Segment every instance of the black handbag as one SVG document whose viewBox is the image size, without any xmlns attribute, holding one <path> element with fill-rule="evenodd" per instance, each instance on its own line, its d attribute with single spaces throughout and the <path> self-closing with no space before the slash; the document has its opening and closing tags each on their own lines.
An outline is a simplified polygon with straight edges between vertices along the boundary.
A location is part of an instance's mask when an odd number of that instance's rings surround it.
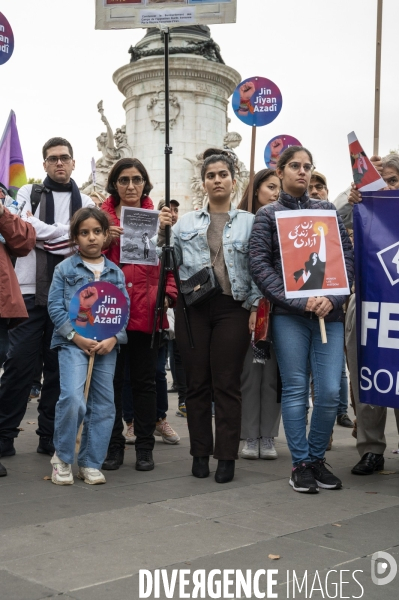
<svg viewBox="0 0 399 600">
<path fill-rule="evenodd" d="M 205 267 L 186 280 L 181 282 L 181 286 L 180 287 L 186 306 L 195 306 L 207 301 L 218 294 L 222 293 L 222 289 L 217 279 L 214 269 L 214 265 L 223 243 L 223 240 L 210 267 Z"/>
</svg>

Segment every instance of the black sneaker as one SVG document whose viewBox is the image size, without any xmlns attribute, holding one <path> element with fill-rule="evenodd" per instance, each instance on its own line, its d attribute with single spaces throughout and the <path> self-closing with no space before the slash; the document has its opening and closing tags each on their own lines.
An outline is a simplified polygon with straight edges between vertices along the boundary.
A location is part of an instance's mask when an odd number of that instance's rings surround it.
<svg viewBox="0 0 399 600">
<path fill-rule="evenodd" d="M 46 454 L 52 456 L 54 455 L 55 451 L 55 450 L 52 437 L 44 437 L 40 436 L 39 440 L 39 444 L 37 448 L 37 453 Z"/>
<path fill-rule="evenodd" d="M 124 459 L 124 447 L 117 445 L 113 445 L 108 448 L 107 456 L 102 466 L 102 469 L 107 470 L 118 470 L 123 463 Z"/>
<path fill-rule="evenodd" d="M 297 467 L 293 468 L 289 484 L 293 487 L 294 491 L 313 494 L 318 493 L 319 489 L 316 481 L 314 476 L 314 472 L 311 464 L 307 463 L 303 463 Z"/>
<path fill-rule="evenodd" d="M 14 446 L 14 438 L 0 438 L 0 457 L 3 456 L 12 456 L 16 454 L 16 452 Z"/>
<path fill-rule="evenodd" d="M 136 464 L 135 468 L 139 471 L 149 471 L 154 469 L 154 462 L 152 452 L 151 450 L 141 449 L 136 449 Z"/>
<path fill-rule="evenodd" d="M 0 477 L 3 477 L 7 475 L 7 471 L 5 467 L 0 463 Z"/>
<path fill-rule="evenodd" d="M 332 473 L 326 468 L 325 464 L 328 464 L 325 459 L 313 461 L 311 465 L 313 471 L 314 477 L 317 483 L 321 488 L 326 489 L 342 489 L 342 484 L 341 480 Z"/>
</svg>

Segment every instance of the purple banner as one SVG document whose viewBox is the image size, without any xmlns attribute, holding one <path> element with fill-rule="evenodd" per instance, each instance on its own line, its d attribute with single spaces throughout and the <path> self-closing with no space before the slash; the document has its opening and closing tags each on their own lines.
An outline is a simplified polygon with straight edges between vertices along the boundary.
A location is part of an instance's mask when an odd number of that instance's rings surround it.
<svg viewBox="0 0 399 600">
<path fill-rule="evenodd" d="M 27 180 L 19 137 L 16 122 L 15 112 L 11 111 L 2 137 L 0 143 L 0 181 L 5 187 L 10 189 L 11 195 L 15 197 L 18 189 L 27 183 Z"/>
</svg>

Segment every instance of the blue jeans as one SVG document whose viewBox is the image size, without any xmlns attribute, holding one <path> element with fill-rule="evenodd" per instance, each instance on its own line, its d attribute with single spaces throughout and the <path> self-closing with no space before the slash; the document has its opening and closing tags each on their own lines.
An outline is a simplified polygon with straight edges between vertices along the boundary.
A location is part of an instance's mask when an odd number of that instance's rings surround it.
<svg viewBox="0 0 399 600">
<path fill-rule="evenodd" d="M 338 322 L 325 323 L 328 343 L 322 345 L 318 317 L 311 319 L 295 315 L 272 315 L 272 331 L 274 347 L 282 379 L 282 415 L 287 442 L 291 452 L 293 465 L 296 466 L 304 462 L 311 462 L 324 457 L 337 414 L 339 399 L 344 347 L 344 331 L 343 324 Z M 308 439 L 306 437 L 306 410 L 309 388 L 308 361 L 313 377 L 315 400 Z"/>
<path fill-rule="evenodd" d="M 116 349 L 106 355 L 96 355 L 95 357 L 87 405 L 84 396 L 84 389 L 87 373 L 89 357 L 74 344 L 60 346 L 58 352 L 61 390 L 55 412 L 54 435 L 53 439 L 56 452 L 58 457 L 68 464 L 73 464 L 74 460 L 76 436 L 80 425 L 84 418 L 84 423 L 80 450 L 77 461 L 79 466 L 100 469 L 106 455 L 115 417 L 115 410 L 113 388 L 113 380 L 117 353 Z"/>
<path fill-rule="evenodd" d="M 348 413 L 348 382 L 346 370 L 346 358 L 344 353 L 343 359 L 343 363 L 341 376 L 340 391 L 340 396 L 338 408 L 337 415 L 342 415 Z"/>
</svg>

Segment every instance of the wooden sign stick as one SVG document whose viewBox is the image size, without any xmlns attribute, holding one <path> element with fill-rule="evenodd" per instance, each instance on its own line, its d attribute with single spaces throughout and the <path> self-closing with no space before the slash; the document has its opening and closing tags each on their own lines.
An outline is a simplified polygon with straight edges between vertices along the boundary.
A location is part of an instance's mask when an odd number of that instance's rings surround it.
<svg viewBox="0 0 399 600">
<path fill-rule="evenodd" d="M 374 124 L 374 135 L 373 154 L 378 157 L 379 149 L 379 136 L 380 114 L 380 101 L 381 93 L 380 95 L 381 71 L 381 60 L 382 38 L 382 24 L 383 4 L 383 0 L 378 0 L 377 17 L 376 53 L 376 64 L 375 87 L 375 101 Z"/>
<path fill-rule="evenodd" d="M 327 343 L 327 336 L 326 331 L 324 318 L 319 318 L 319 320 L 320 330 L 322 343 L 325 344 Z"/>
<path fill-rule="evenodd" d="M 89 359 L 88 368 L 85 386 L 84 393 L 85 400 L 87 405 L 88 396 L 90 387 L 95 357 L 95 354 L 91 354 Z M 77 455 L 80 450 L 81 441 L 83 426 L 84 418 L 79 428 L 76 440 L 75 451 Z"/>
<path fill-rule="evenodd" d="M 248 211 L 252 213 L 252 203 L 253 194 L 254 174 L 255 176 L 254 169 L 255 154 L 256 142 L 256 126 L 253 124 L 252 129 L 251 148 L 250 165 L 249 188 L 248 191 Z"/>
</svg>

